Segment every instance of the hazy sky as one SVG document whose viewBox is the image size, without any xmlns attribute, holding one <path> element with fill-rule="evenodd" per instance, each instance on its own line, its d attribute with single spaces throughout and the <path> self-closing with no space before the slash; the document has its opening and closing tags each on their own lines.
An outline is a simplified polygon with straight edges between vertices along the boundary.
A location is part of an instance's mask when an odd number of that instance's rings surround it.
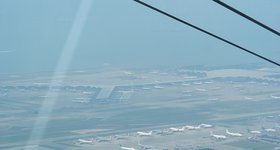
<svg viewBox="0 0 280 150">
<path fill-rule="evenodd" d="M 134 65 L 139 66 L 178 65 L 182 66 L 195 65 L 226 65 L 246 63 L 265 62 L 233 47 L 197 31 L 173 20 L 146 8 L 136 3 L 132 0 L 94 0 L 91 10 L 81 35 L 73 58 L 70 65 L 70 69 L 94 68 L 105 63 L 114 64 L 121 66 Z M 56 66 L 61 53 L 67 38 L 81 0 L 0 0 L 0 74 L 7 73 L 40 72 L 38 71 L 53 71 Z M 280 37 L 277 36 L 237 15 L 232 12 L 209 0 L 177 0 L 173 1 L 155 0 L 145 0 L 149 3 L 209 31 L 226 38 L 247 48 L 280 62 Z M 248 0 L 244 1 L 226 0 L 225 2 L 246 13 L 254 18 L 263 22 L 280 32 L 280 0 Z"/>
</svg>

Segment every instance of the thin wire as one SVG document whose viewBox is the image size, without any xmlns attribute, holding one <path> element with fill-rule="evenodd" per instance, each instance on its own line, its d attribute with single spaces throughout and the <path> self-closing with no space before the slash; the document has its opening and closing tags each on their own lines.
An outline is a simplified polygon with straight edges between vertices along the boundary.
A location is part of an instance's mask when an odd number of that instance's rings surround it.
<svg viewBox="0 0 280 150">
<path fill-rule="evenodd" d="M 243 17 L 260 26 L 277 35 L 280 36 L 280 33 L 277 31 L 268 26 L 263 23 L 262 23 L 259 21 L 258 21 L 255 19 L 245 14 L 234 8 L 223 2 L 219 0 L 212 0 L 215 2 L 230 10 Z"/>
<path fill-rule="evenodd" d="M 181 19 L 176 17 L 161 10 L 150 5 L 139 0 L 134 0 L 134 1 L 147 7 L 158 12 L 175 20 L 191 27 L 206 34 L 211 36 L 226 43 L 238 48 L 246 52 L 269 62 L 276 65 L 280 67 L 280 64 L 263 56 L 260 55 L 241 46 L 238 45 L 223 38 L 214 34 L 203 29 L 196 26 Z"/>
</svg>

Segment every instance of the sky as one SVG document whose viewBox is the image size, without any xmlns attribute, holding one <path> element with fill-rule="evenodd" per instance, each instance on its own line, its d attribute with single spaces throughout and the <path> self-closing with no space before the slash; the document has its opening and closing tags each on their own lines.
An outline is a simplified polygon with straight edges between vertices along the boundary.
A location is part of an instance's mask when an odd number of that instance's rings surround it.
<svg viewBox="0 0 280 150">
<path fill-rule="evenodd" d="M 101 66 L 105 64 L 110 64 L 120 66 L 131 66 L 140 67 L 207 65 L 216 66 L 257 63 L 264 63 L 270 65 L 266 62 L 248 54 L 236 48 L 215 39 L 158 13 L 146 8 L 131 0 L 93 0 L 93 2 L 80 35 L 68 68 L 70 70 L 76 70 L 89 69 Z M 11 0 L 0 0 L 0 74 L 26 73 L 43 72 L 51 72 L 56 69 L 66 44 L 78 9 L 81 1 L 79 0 Z M 251 50 L 259 53 L 276 61 L 280 62 L 280 55 L 279 51 L 280 43 L 280 38 L 272 33 L 235 14 L 210 0 L 178 0 L 174 1 L 144 0 L 148 3 L 200 27 L 218 35 Z M 275 29 L 280 31 L 280 26 L 279 22 L 280 18 L 280 0 L 249 0 L 245 1 L 225 0 L 224 2 L 232 6 Z"/>
</svg>

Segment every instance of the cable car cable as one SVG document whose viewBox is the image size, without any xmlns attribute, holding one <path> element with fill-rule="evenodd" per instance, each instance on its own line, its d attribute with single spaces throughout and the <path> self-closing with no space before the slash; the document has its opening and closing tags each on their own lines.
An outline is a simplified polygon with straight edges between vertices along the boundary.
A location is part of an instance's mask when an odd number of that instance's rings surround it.
<svg viewBox="0 0 280 150">
<path fill-rule="evenodd" d="M 259 54 L 258 54 L 243 47 L 238 45 L 223 38 L 212 33 L 207 31 L 192 24 L 185 21 L 170 14 L 152 6 L 139 0 L 133 0 L 136 2 L 153 10 L 158 12 L 175 20 L 191 27 L 206 34 L 211 36 L 215 38 L 228 44 L 238 48 L 257 57 L 258 57 L 266 61 L 276 65 L 280 67 L 280 64 Z"/>
<path fill-rule="evenodd" d="M 243 17 L 260 26 L 277 35 L 280 36 L 280 33 L 277 31 L 268 26 L 263 23 L 262 23 L 259 21 L 258 21 L 251 17 L 243 13 L 227 4 L 219 0 L 212 0 L 215 2 L 230 10 Z"/>
</svg>

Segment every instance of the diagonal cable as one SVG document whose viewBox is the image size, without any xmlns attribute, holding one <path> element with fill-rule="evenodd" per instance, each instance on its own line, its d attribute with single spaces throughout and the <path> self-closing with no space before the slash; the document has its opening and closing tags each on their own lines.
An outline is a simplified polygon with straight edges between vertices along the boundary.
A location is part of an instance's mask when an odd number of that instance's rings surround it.
<svg viewBox="0 0 280 150">
<path fill-rule="evenodd" d="M 264 60 L 271 63 L 276 65 L 280 67 L 280 64 L 276 62 L 261 55 L 247 49 L 232 42 L 214 34 L 196 26 L 183 20 L 165 12 L 148 4 L 143 2 L 139 0 L 133 0 L 136 2 L 153 10 L 158 12 L 175 20 L 193 28 L 197 30 L 215 38 L 226 43 L 235 47 L 246 52 Z"/>
<path fill-rule="evenodd" d="M 215 2 L 228 9 L 245 18 L 258 25 L 277 35 L 280 36 L 280 33 L 277 31 L 268 26 L 261 22 L 243 13 L 227 4 L 219 0 L 212 0 Z"/>
</svg>

